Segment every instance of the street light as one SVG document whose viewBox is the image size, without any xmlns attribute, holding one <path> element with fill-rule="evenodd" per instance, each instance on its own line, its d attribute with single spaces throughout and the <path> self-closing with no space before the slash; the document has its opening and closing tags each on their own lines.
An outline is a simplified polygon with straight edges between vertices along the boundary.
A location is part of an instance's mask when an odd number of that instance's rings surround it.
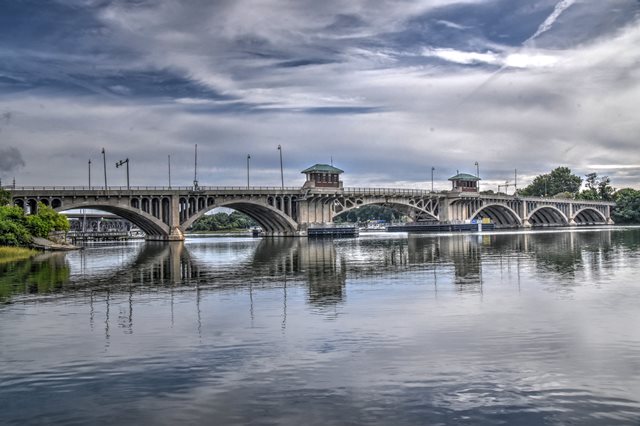
<svg viewBox="0 0 640 426">
<path fill-rule="evenodd" d="M 195 151 L 194 170 L 194 179 L 193 184 L 194 190 L 197 190 L 198 189 L 197 170 L 197 149 L 198 145 L 196 143 L 195 145 Z"/>
<path fill-rule="evenodd" d="M 103 147 L 101 152 L 103 157 L 103 162 L 104 176 L 104 180 L 105 192 L 108 188 L 107 183 L 107 179 L 106 160 L 106 155 L 104 147 Z"/>
<path fill-rule="evenodd" d="M 168 155 L 168 186 L 170 190 L 171 188 L 171 157 L 172 156 Z"/>
<path fill-rule="evenodd" d="M 126 168 L 127 186 L 127 190 L 131 189 L 130 188 L 129 175 L 129 160 L 127 157 L 125 160 L 121 160 L 118 162 L 116 162 L 116 168 L 118 168 L 123 165 L 126 164 Z"/>
<path fill-rule="evenodd" d="M 478 191 L 480 191 L 480 181 L 479 183 L 480 178 L 479 169 L 479 165 L 478 161 L 475 161 L 474 165 L 476 166 L 476 172 L 477 172 L 476 176 L 478 179 Z"/>
<path fill-rule="evenodd" d="M 431 167 L 431 191 L 433 194 L 434 190 L 434 175 L 435 167 Z"/>
<path fill-rule="evenodd" d="M 88 184 L 90 190 L 91 188 L 91 165 L 92 163 L 90 158 L 88 161 Z"/>
<path fill-rule="evenodd" d="M 280 160 L 281 178 L 281 184 L 283 190 L 284 188 L 283 167 L 282 154 L 282 148 L 280 144 L 279 144 L 277 148 L 279 152 Z"/>
<path fill-rule="evenodd" d="M 250 161 L 251 157 L 249 153 L 247 156 L 247 189 L 251 188 L 250 187 Z"/>
</svg>

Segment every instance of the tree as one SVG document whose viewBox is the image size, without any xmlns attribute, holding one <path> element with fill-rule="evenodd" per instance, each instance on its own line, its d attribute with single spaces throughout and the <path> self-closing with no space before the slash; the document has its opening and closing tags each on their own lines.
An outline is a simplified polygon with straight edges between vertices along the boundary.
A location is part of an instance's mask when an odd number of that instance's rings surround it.
<svg viewBox="0 0 640 426">
<path fill-rule="evenodd" d="M 572 174 L 571 169 L 567 167 L 559 167 L 546 174 L 537 176 L 532 183 L 523 189 L 519 190 L 519 194 L 525 196 L 554 196 L 561 193 L 569 193 L 573 197 L 578 193 L 582 184 L 582 180 L 579 176 Z"/>
<path fill-rule="evenodd" d="M 23 209 L 13 206 L 0 206 L 0 245 L 13 246 L 25 246 L 30 243 L 32 237 L 28 229 L 27 222 Z"/>
<path fill-rule="evenodd" d="M 240 212 L 235 211 L 230 214 L 223 212 L 203 216 L 194 222 L 190 229 L 192 231 L 215 231 L 224 230 L 247 229 L 257 224 L 252 219 Z"/>
<path fill-rule="evenodd" d="M 618 190 L 614 195 L 616 205 L 612 213 L 612 217 L 615 222 L 621 224 L 640 223 L 640 191 L 629 188 Z"/>
<path fill-rule="evenodd" d="M 382 220 L 386 222 L 391 222 L 399 220 L 403 215 L 399 212 L 386 206 L 374 205 L 368 205 L 355 209 L 351 210 L 343 214 L 338 215 L 335 219 L 336 222 L 341 223 L 347 222 L 351 223 L 364 222 L 371 220 Z"/>
<path fill-rule="evenodd" d="M 28 216 L 28 222 L 34 226 L 32 231 L 33 235 L 46 238 L 51 231 L 61 231 L 68 232 L 70 229 L 70 225 L 66 217 L 58 213 L 52 208 L 47 206 L 42 203 L 38 203 L 37 214 Z"/>
<path fill-rule="evenodd" d="M 11 193 L 1 188 L 0 189 L 0 206 L 3 206 L 10 205 L 12 200 L 11 197 Z"/>
<path fill-rule="evenodd" d="M 586 175 L 585 183 L 586 189 L 581 192 L 578 197 L 579 199 L 596 201 L 613 201 L 615 189 L 610 184 L 610 179 L 608 176 L 598 177 L 597 173 L 593 172 Z"/>
<path fill-rule="evenodd" d="M 71 228 L 66 217 L 58 213 L 53 209 L 39 202 L 38 207 L 38 213 L 26 216 L 22 208 L 14 206 L 0 206 L 0 245 L 19 246 L 25 246 L 29 244 L 34 236 L 46 238 L 51 231 L 67 231 Z"/>
</svg>

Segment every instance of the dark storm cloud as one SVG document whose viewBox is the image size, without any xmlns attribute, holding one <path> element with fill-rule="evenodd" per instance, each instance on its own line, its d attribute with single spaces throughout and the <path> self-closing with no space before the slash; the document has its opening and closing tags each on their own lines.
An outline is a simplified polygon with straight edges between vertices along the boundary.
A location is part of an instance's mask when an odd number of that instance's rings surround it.
<svg viewBox="0 0 640 426">
<path fill-rule="evenodd" d="M 15 171 L 19 168 L 25 166 L 25 162 L 20 151 L 14 147 L 10 147 L 6 148 L 0 148 L 0 174 L 4 174 Z"/>
</svg>

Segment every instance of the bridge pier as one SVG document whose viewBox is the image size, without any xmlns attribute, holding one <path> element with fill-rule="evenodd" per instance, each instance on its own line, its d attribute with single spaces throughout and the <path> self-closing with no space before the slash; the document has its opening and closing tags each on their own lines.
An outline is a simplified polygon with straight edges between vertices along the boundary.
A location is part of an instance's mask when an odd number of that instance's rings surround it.
<svg viewBox="0 0 640 426">
<path fill-rule="evenodd" d="M 147 235 L 146 240 L 149 241 L 184 241 L 185 239 L 184 233 L 179 226 L 172 226 L 168 235 Z"/>
</svg>

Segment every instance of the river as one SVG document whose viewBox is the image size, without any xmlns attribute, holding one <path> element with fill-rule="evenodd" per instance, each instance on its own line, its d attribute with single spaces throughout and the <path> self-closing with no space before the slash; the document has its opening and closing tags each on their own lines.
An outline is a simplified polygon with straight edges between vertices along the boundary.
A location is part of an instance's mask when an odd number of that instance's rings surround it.
<svg viewBox="0 0 640 426">
<path fill-rule="evenodd" d="M 358 239 L 335 240 L 224 238 L 193 238 L 184 243 L 156 244 L 150 243 L 94 244 L 79 252 L 41 255 L 29 261 L 0 265 L 0 424 L 158 424 L 347 425 L 351 424 L 426 425 L 607 425 L 640 424 L 640 229 L 632 228 L 471 235 L 422 235 L 364 234 Z"/>
</svg>

